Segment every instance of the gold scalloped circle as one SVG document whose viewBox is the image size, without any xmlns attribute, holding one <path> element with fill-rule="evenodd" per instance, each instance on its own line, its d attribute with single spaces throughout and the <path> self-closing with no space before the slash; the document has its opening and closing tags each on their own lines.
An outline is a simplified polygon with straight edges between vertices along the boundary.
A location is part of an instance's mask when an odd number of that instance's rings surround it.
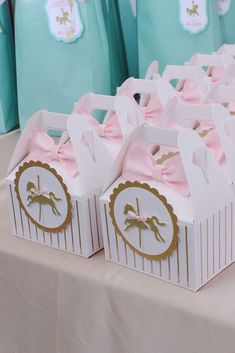
<svg viewBox="0 0 235 353">
<path fill-rule="evenodd" d="M 31 221 L 34 224 L 40 229 L 45 230 L 43 231 L 54 233 L 59 232 L 63 230 L 67 227 L 67 225 L 71 223 L 72 215 L 72 208 L 71 197 L 65 184 L 62 178 L 53 167 L 52 169 L 48 164 L 40 162 L 41 161 L 29 161 L 31 162 L 26 162 L 21 166 L 19 168 L 15 175 L 14 183 L 15 185 L 15 190 L 18 201 L 20 206 L 23 210 L 26 215 Z M 32 167 L 39 167 L 45 169 L 56 177 L 56 178 L 62 187 L 66 197 L 68 209 L 66 217 L 63 223 L 59 226 L 55 228 L 52 228 L 46 227 L 37 222 L 28 212 L 23 203 L 20 196 L 18 186 L 19 184 L 19 180 L 21 176 L 24 171 Z"/>
<path fill-rule="evenodd" d="M 128 180 L 127 182 L 119 184 L 117 188 L 114 189 L 112 194 L 110 197 L 109 207 L 110 211 L 110 216 L 112 220 L 112 223 L 116 231 L 121 237 L 126 244 L 134 251 L 141 256 L 151 260 L 159 260 L 164 259 L 171 256 L 172 252 L 176 249 L 178 241 L 179 227 L 177 223 L 178 221 L 176 216 L 173 211 L 173 207 L 168 203 L 166 198 L 158 192 L 158 190 L 150 187 L 147 183 L 141 183 L 137 181 L 132 182 Z M 167 209 L 172 221 L 173 227 L 173 234 L 172 241 L 169 247 L 162 254 L 154 255 L 150 255 L 143 252 L 136 248 L 130 243 L 128 241 L 122 232 L 119 228 L 116 221 L 114 211 L 114 207 L 115 201 L 120 192 L 124 190 L 132 187 L 141 188 L 151 193 L 161 201 Z"/>
</svg>

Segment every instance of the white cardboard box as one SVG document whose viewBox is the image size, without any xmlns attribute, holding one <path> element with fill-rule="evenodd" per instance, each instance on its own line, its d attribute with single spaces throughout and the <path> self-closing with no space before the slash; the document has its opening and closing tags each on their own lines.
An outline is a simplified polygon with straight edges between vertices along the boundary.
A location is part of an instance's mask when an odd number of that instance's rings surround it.
<svg viewBox="0 0 235 353">
<path fill-rule="evenodd" d="M 83 118 L 79 119 L 61 114 L 51 113 L 44 111 L 38 111 L 29 120 L 19 140 L 11 159 L 6 180 L 9 203 L 10 217 L 13 236 L 32 241 L 81 256 L 88 257 L 95 253 L 103 247 L 103 243 L 98 199 L 105 175 L 111 165 L 111 160 L 96 134 Z M 48 163 L 42 163 L 38 161 L 24 161 L 29 152 L 29 145 L 32 134 L 34 128 L 44 131 L 51 129 L 64 131 L 59 144 L 63 144 L 63 139 L 69 136 L 74 150 L 74 154 L 79 170 L 79 174 L 73 177 L 69 175 L 60 161 L 54 160 Z M 93 153 L 81 142 L 83 131 L 90 130 L 93 135 Z"/>
<path fill-rule="evenodd" d="M 233 262 L 233 258 L 235 250 L 235 242 L 233 229 L 234 211 L 234 196 L 230 186 L 221 168 L 196 132 L 187 128 L 179 132 L 144 125 L 139 127 L 129 136 L 114 165 L 100 199 L 105 255 L 108 260 L 192 290 L 197 290 Z M 136 140 L 140 140 L 147 144 L 157 144 L 179 149 L 191 195 L 186 198 L 163 183 L 155 180 L 130 182 L 122 179 L 121 175 L 123 159 L 130 143 Z M 161 243 L 155 239 L 153 232 L 150 228 L 140 231 L 140 228 L 134 227 L 129 230 L 125 230 L 125 223 L 127 219 L 125 212 L 127 204 L 133 206 L 137 216 L 146 219 L 157 215 L 160 222 L 166 224 L 165 228 L 160 226 L 160 233 L 166 242 Z M 142 237 L 141 246 L 138 240 Z"/>
</svg>

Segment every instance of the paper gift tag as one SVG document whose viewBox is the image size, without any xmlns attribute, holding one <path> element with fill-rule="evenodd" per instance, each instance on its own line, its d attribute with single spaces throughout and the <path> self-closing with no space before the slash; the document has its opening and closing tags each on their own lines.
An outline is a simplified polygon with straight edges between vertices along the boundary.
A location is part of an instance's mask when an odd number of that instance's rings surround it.
<svg viewBox="0 0 235 353">
<path fill-rule="evenodd" d="M 217 0 L 217 7 L 218 13 L 220 16 L 224 16 L 229 10 L 231 5 L 231 0 Z"/>
<path fill-rule="evenodd" d="M 48 18 L 50 30 L 52 34 L 57 40 L 67 42 L 72 42 L 81 36 L 84 28 L 81 17 L 78 4 L 77 4 L 76 0 L 48 0 L 46 4 L 46 10 Z"/>
<path fill-rule="evenodd" d="M 58 232 L 66 228 L 66 227 L 71 221 L 72 208 L 70 196 L 67 190 L 67 188 L 62 179 L 57 173 L 55 169 L 51 168 L 48 164 L 44 164 L 38 161 L 36 162 L 30 161 L 19 168 L 14 181 L 16 194 L 21 208 L 29 219 L 39 228 L 45 231 L 52 232 Z"/>
<path fill-rule="evenodd" d="M 166 198 L 159 194 L 158 190 L 151 188 L 147 183 L 133 182 L 128 181 L 118 186 L 110 197 L 110 214 L 116 233 L 120 236 L 126 244 L 140 255 L 150 259 L 162 259 L 170 255 L 177 245 L 178 239 L 179 228 L 177 224 L 177 218 L 174 213 L 172 206 L 168 204 Z"/>
<path fill-rule="evenodd" d="M 184 29 L 189 32 L 193 34 L 197 34 L 205 30 L 208 24 L 207 2 L 207 0 L 180 0 L 180 21 Z"/>
</svg>

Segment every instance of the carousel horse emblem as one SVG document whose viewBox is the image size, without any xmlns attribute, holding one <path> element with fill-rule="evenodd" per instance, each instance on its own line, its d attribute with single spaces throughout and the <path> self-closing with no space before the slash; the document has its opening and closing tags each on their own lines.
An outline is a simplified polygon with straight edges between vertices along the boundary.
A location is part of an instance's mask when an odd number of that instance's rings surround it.
<svg viewBox="0 0 235 353">
<path fill-rule="evenodd" d="M 61 8 L 62 14 L 61 18 L 60 16 L 58 16 L 56 17 L 56 21 L 60 23 L 61 24 L 62 24 L 66 25 L 68 21 L 70 24 L 71 22 L 69 18 L 69 12 L 63 10 L 65 9 Z"/>
<path fill-rule="evenodd" d="M 199 11 L 198 13 L 199 7 L 199 5 L 195 3 L 195 1 L 193 0 L 192 3 L 192 8 L 187 8 L 187 10 L 186 10 L 188 15 L 193 17 L 198 16 L 199 16 Z"/>
<path fill-rule="evenodd" d="M 46 193 L 48 192 L 42 191 L 40 189 L 40 181 L 39 176 L 37 176 L 38 180 L 38 184 L 36 187 L 34 183 L 30 181 L 28 182 L 26 187 L 26 191 L 30 193 L 30 194 L 27 199 L 29 203 L 28 202 L 28 207 L 32 205 L 33 204 L 38 204 L 39 206 L 39 222 L 41 222 L 42 212 L 42 206 L 45 205 L 49 205 L 51 208 L 54 215 L 59 216 L 60 216 L 60 212 L 58 210 L 56 206 L 56 201 L 61 201 L 61 198 L 54 196 L 56 195 L 52 192 Z"/>
<path fill-rule="evenodd" d="M 142 230 L 145 230 L 150 229 L 153 233 L 157 242 L 165 242 L 165 240 L 162 236 L 160 232 L 159 227 L 163 227 L 167 225 L 166 224 L 159 221 L 158 217 L 156 216 L 149 217 L 141 216 L 140 213 L 139 201 L 137 197 L 136 199 L 136 203 L 137 205 L 136 209 L 131 205 L 130 204 L 126 204 L 124 211 L 124 215 L 128 216 L 127 217 L 125 221 L 125 227 L 126 225 L 125 231 L 127 231 L 132 228 L 136 227 L 139 231 L 139 246 L 141 249 L 142 245 Z"/>
</svg>

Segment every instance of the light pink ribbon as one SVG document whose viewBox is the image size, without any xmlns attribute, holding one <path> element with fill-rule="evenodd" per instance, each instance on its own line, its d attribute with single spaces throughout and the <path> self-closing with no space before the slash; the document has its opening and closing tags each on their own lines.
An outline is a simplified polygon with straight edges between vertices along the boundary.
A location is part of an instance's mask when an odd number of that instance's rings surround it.
<svg viewBox="0 0 235 353">
<path fill-rule="evenodd" d="M 156 180 L 161 182 L 167 185 L 175 190 L 184 196 L 189 196 L 189 189 L 187 181 L 185 175 L 180 155 L 178 154 L 166 160 L 160 164 L 157 164 L 153 156 L 150 152 L 145 144 L 139 141 L 135 141 L 130 143 L 123 161 L 122 172 L 122 176 L 125 180 L 129 180 L 133 181 L 138 180 L 145 181 L 152 180 Z"/>
<path fill-rule="evenodd" d="M 222 163 L 225 157 L 222 145 L 219 138 L 215 128 L 213 124 L 209 122 L 202 122 L 201 121 L 200 126 L 197 130 L 198 134 L 203 133 L 203 131 L 208 131 L 205 136 L 202 136 L 203 140 L 207 147 L 208 147 L 215 157 L 220 164 Z"/>
<path fill-rule="evenodd" d="M 57 161 L 61 163 L 64 169 L 73 177 L 78 174 L 78 170 L 74 154 L 73 148 L 71 143 L 67 143 L 62 145 L 58 145 L 54 142 L 53 138 L 46 133 L 35 129 L 33 132 L 32 137 L 30 141 L 29 149 L 30 151 L 25 161 L 29 161 L 31 160 L 36 161 L 40 161 L 43 163 L 49 163 L 53 161 Z"/>
<path fill-rule="evenodd" d="M 199 103 L 200 101 L 200 93 L 195 82 L 193 80 L 187 79 L 189 80 L 185 80 L 183 87 L 180 92 L 179 92 L 184 102 L 193 103 Z"/>
<path fill-rule="evenodd" d="M 118 119 L 115 113 L 112 114 L 105 123 L 99 123 L 95 118 L 90 115 L 90 113 L 81 108 L 76 112 L 86 117 L 89 122 L 95 129 L 100 137 L 103 137 L 113 141 L 120 144 L 123 142 L 123 138 Z"/>
<path fill-rule="evenodd" d="M 214 84 L 218 84 L 221 83 L 224 76 L 224 69 L 221 67 L 214 67 L 211 69 L 211 73 L 210 75 L 212 79 L 212 81 Z"/>
</svg>

